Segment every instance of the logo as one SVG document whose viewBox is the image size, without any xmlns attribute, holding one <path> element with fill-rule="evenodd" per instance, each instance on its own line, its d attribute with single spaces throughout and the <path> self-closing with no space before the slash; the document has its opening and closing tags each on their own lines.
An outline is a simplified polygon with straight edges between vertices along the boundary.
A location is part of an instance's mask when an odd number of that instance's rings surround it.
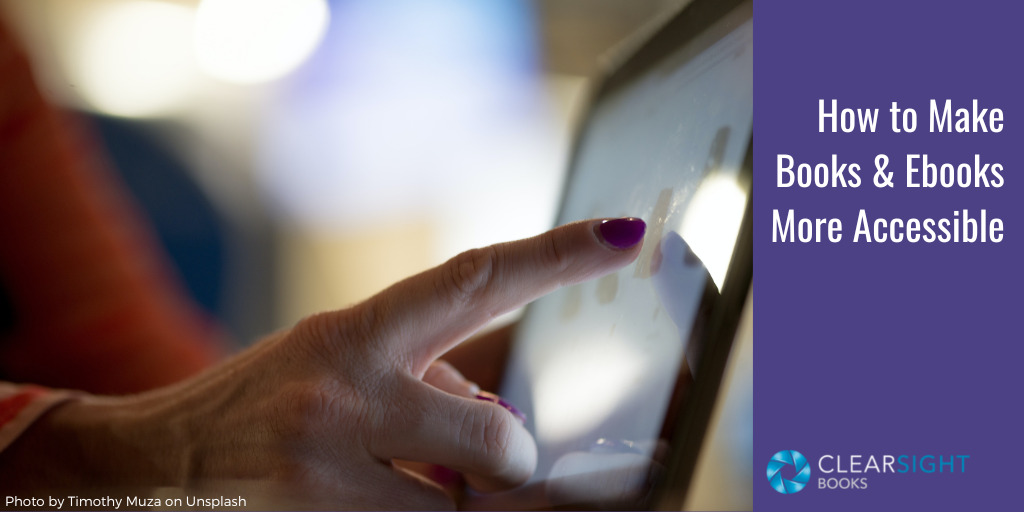
<svg viewBox="0 0 1024 512">
<path fill-rule="evenodd" d="M 792 494 L 800 491 L 806 486 L 810 479 L 811 471 L 809 463 L 801 453 L 794 450 L 784 450 L 773 455 L 767 466 L 767 478 L 774 489 L 778 492 L 784 494 Z M 791 479 L 783 478 L 783 471 L 787 474 L 796 474 Z"/>
</svg>

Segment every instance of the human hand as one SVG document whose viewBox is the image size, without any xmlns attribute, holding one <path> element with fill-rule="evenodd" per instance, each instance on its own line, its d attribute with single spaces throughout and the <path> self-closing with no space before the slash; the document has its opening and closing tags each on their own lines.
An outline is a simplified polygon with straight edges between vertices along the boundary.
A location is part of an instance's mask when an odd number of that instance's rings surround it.
<svg viewBox="0 0 1024 512">
<path fill-rule="evenodd" d="M 536 465 L 536 447 L 530 435 L 508 411 L 498 405 L 469 397 L 472 386 L 448 366 L 433 364 L 438 357 L 498 316 L 553 290 L 604 275 L 634 260 L 639 252 L 644 224 L 637 220 L 575 222 L 530 239 L 468 251 L 435 268 L 410 278 L 351 308 L 311 316 L 205 373 L 167 388 L 132 397 L 83 397 L 56 408 L 0 456 L 5 483 L 38 479 L 50 486 L 180 486 L 230 480 L 270 480 L 307 495 L 318 503 L 345 508 L 451 508 L 452 502 L 440 488 L 391 462 L 398 459 L 440 464 L 463 473 L 471 487 L 489 492 L 519 485 L 529 477 Z"/>
</svg>

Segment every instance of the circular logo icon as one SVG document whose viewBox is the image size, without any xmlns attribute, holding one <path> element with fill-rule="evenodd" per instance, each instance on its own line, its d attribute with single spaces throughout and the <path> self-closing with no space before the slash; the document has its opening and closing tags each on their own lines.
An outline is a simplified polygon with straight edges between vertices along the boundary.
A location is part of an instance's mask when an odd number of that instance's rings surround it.
<svg viewBox="0 0 1024 512">
<path fill-rule="evenodd" d="M 767 466 L 767 478 L 774 489 L 778 492 L 784 494 L 790 494 L 798 492 L 804 488 L 810 479 L 811 471 L 809 463 L 801 453 L 794 450 L 782 450 L 773 455 Z M 787 475 L 796 475 L 789 478 L 784 477 L 783 472 Z"/>
</svg>

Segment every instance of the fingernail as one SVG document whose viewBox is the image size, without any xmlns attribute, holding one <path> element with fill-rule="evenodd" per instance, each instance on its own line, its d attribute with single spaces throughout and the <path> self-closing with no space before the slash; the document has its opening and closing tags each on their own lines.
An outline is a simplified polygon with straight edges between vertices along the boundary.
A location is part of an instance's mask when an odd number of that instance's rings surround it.
<svg viewBox="0 0 1024 512">
<path fill-rule="evenodd" d="M 430 473 L 430 478 L 444 488 L 454 488 L 462 482 L 461 475 L 456 471 L 440 465 L 432 465 Z"/>
<path fill-rule="evenodd" d="M 633 247 L 642 240 L 645 233 L 646 225 L 643 220 L 633 217 L 604 220 L 597 224 L 595 231 L 600 239 L 608 246 L 615 249 L 627 249 Z"/>
<path fill-rule="evenodd" d="M 520 423 L 525 425 L 527 419 L 525 414 L 516 407 L 495 394 L 485 391 L 481 391 L 476 394 L 477 399 L 498 404 L 513 414 L 520 422 Z"/>
</svg>

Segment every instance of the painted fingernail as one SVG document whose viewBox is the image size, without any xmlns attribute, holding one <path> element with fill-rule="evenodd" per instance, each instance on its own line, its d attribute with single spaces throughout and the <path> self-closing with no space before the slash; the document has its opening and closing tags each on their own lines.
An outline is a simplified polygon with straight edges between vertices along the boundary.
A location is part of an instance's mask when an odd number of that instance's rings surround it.
<svg viewBox="0 0 1024 512">
<path fill-rule="evenodd" d="M 595 230 L 599 238 L 608 246 L 615 249 L 627 249 L 633 247 L 642 240 L 645 233 L 646 225 L 642 219 L 632 217 L 605 220 L 598 223 Z"/>
<path fill-rule="evenodd" d="M 476 394 L 476 398 L 480 400 L 496 403 L 510 412 L 523 424 L 525 425 L 527 419 L 525 414 L 512 404 L 506 401 L 496 394 L 484 391 L 481 391 Z"/>
<path fill-rule="evenodd" d="M 435 482 L 445 488 L 456 488 L 462 481 L 461 475 L 456 471 L 440 465 L 432 465 L 430 472 L 430 478 Z"/>
</svg>

